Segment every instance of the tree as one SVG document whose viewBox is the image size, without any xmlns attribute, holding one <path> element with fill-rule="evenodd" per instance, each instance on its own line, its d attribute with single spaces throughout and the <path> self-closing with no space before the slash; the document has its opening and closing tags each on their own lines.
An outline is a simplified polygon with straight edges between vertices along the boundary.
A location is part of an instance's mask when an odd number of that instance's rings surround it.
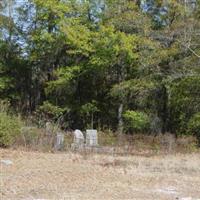
<svg viewBox="0 0 200 200">
<path fill-rule="evenodd" d="M 10 1 L 0 4 L 2 5 L 0 15 L 0 26 L 1 24 L 0 33 L 0 86 L 0 90 L 1 98 L 8 98 L 12 103 L 16 103 L 16 102 L 19 97 L 19 93 L 15 91 L 20 88 L 19 81 L 19 77 L 22 76 L 18 73 L 23 66 L 24 62 L 21 58 L 21 49 L 18 42 L 18 36 L 19 32 L 16 26 L 15 21 L 12 10 L 14 9 L 14 4 L 15 2 L 10 0 Z"/>
<path fill-rule="evenodd" d="M 129 111 L 141 113 L 149 117 L 150 128 L 157 122 L 162 126 L 162 132 L 170 131 L 176 133 L 187 129 L 187 123 L 196 112 L 192 107 L 187 109 L 180 107 L 179 102 L 184 105 L 185 95 L 190 89 L 189 101 L 193 101 L 193 106 L 198 104 L 198 97 L 195 84 L 199 76 L 199 61 L 200 55 L 198 31 L 199 27 L 199 0 L 189 4 L 184 1 L 152 1 L 88 0 L 84 1 L 38 0 L 31 0 L 19 5 L 10 0 L 10 4 L 1 4 L 0 25 L 0 90 L 1 98 L 9 99 L 15 108 L 24 113 L 43 112 L 43 116 L 56 120 L 61 117 L 68 128 L 84 128 L 90 123 L 92 127 L 108 128 L 121 134 L 123 130 L 123 115 Z M 14 9 L 15 17 L 10 10 Z M 8 12 L 1 11 L 6 8 Z"/>
</svg>

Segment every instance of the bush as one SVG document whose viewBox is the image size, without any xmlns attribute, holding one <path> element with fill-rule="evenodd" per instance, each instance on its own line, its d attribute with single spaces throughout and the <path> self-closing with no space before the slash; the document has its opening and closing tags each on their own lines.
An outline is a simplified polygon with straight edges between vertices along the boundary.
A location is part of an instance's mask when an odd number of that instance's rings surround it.
<svg viewBox="0 0 200 200">
<path fill-rule="evenodd" d="M 56 119 L 63 115 L 63 113 L 67 111 L 67 108 L 61 108 L 58 106 L 56 106 L 47 101 L 43 102 L 43 105 L 39 106 L 39 108 L 37 110 L 37 114 L 43 115 L 45 118 L 50 119 Z"/>
<path fill-rule="evenodd" d="M 188 123 L 188 133 L 191 134 L 195 135 L 197 138 L 199 142 L 200 145 L 200 112 L 199 112 L 195 114 L 191 117 L 191 118 Z"/>
<path fill-rule="evenodd" d="M 129 131 L 140 132 L 146 132 L 148 129 L 150 125 L 150 121 L 149 117 L 146 113 L 137 111 L 131 111 L 129 110 L 125 112 L 123 116 L 124 118 L 125 123 L 125 127 L 126 131 L 131 132 Z"/>
<path fill-rule="evenodd" d="M 22 124 L 19 118 L 15 116 L 12 116 L 8 114 L 5 112 L 0 112 L 0 146 L 5 147 L 12 145 L 15 141 L 16 137 L 20 134 L 21 127 Z"/>
</svg>

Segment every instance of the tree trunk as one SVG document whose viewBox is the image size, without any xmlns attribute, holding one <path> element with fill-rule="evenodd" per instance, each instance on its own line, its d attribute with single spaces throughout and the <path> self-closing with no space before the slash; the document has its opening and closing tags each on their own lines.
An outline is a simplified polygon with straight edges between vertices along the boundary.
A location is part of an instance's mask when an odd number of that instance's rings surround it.
<svg viewBox="0 0 200 200">
<path fill-rule="evenodd" d="M 13 13 L 13 2 L 14 1 L 10 0 L 8 2 L 8 8 L 9 22 L 9 31 L 8 35 L 9 33 L 8 40 L 11 45 L 11 43 L 13 31 L 12 17 Z"/>
<path fill-rule="evenodd" d="M 162 133 L 165 133 L 167 130 L 168 114 L 168 93 L 167 89 L 163 84 L 162 95 L 162 107 L 161 111 L 162 125 Z"/>
<path fill-rule="evenodd" d="M 120 103 L 119 107 L 118 108 L 118 134 L 121 135 L 122 135 L 123 131 L 123 117 L 122 119 L 123 107 L 124 107 L 123 103 Z"/>
<path fill-rule="evenodd" d="M 94 118 L 93 120 L 94 115 L 92 111 L 91 118 L 91 129 L 95 128 L 93 126 L 94 122 L 93 124 Z"/>
</svg>

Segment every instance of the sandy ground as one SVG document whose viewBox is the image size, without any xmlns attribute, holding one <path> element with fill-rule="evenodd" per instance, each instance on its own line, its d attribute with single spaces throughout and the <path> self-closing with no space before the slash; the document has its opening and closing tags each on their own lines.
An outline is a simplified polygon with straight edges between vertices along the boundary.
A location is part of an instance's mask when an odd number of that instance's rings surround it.
<svg viewBox="0 0 200 200">
<path fill-rule="evenodd" d="M 0 200 L 15 199 L 31 200 L 52 199 L 96 199 L 100 200 L 115 199 L 160 200 L 195 200 L 200 199 L 200 154 L 174 155 L 146 157 L 138 156 L 126 156 L 126 157 L 102 155 L 84 155 L 68 153 L 59 153 L 55 154 L 47 153 L 27 152 L 6 150 L 0 149 L 0 160 L 11 160 L 14 164 L 7 165 L 1 161 L 0 176 Z"/>
</svg>

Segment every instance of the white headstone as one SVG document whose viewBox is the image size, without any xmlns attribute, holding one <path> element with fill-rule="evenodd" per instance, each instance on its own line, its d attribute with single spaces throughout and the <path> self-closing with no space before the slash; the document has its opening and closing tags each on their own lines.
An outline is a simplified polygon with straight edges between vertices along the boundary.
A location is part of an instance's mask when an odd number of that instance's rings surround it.
<svg viewBox="0 0 200 200">
<path fill-rule="evenodd" d="M 55 147 L 57 150 L 63 149 L 62 148 L 64 144 L 64 134 L 62 133 L 57 133 Z"/>
<path fill-rule="evenodd" d="M 74 144 L 77 145 L 83 145 L 84 143 L 84 136 L 82 132 L 80 130 L 76 129 L 74 132 Z"/>
<path fill-rule="evenodd" d="M 91 146 L 98 146 L 98 139 L 97 130 L 92 129 L 90 130 L 86 130 L 86 145 Z"/>
</svg>

